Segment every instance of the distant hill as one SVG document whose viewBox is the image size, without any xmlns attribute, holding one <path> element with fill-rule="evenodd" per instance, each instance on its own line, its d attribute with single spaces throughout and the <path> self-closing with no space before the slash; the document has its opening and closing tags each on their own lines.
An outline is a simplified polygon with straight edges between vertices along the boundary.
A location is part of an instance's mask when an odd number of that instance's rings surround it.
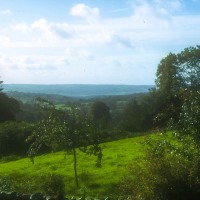
<svg viewBox="0 0 200 200">
<path fill-rule="evenodd" d="M 127 95 L 137 93 L 144 93 L 149 91 L 147 90 L 155 86 L 151 85 L 95 85 L 75 84 L 52 85 L 22 84 L 5 84 L 3 85 L 5 93 L 6 92 L 15 92 L 13 91 L 28 93 L 54 94 L 72 97 L 93 97 L 97 96 L 114 95 Z"/>
</svg>

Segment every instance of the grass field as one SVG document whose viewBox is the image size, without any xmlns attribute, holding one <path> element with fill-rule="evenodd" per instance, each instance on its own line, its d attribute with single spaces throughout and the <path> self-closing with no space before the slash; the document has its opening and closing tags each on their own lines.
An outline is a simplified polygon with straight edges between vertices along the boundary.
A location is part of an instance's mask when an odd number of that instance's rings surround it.
<svg viewBox="0 0 200 200">
<path fill-rule="evenodd" d="M 145 136 L 139 136 L 141 137 L 129 138 L 125 139 L 107 143 L 101 144 L 103 151 L 102 165 L 101 169 L 95 166 L 96 160 L 97 158 L 94 156 L 85 154 L 79 151 L 77 153 L 77 165 L 78 175 L 80 183 L 80 187 L 86 189 L 87 195 L 96 196 L 105 196 L 109 194 L 113 194 L 117 193 L 118 189 L 118 184 L 121 179 L 126 172 L 126 168 L 131 161 L 142 162 L 144 155 L 144 147 L 142 143 L 144 140 Z M 60 175 L 64 177 L 66 193 L 70 195 L 76 195 L 81 191 L 76 189 L 75 185 L 73 169 L 73 156 L 68 154 L 65 160 L 64 157 L 64 152 L 56 152 L 58 153 L 53 153 L 39 156 L 35 158 L 35 162 L 33 165 L 28 158 L 21 159 L 17 161 L 7 162 L 6 163 L 0 162 L 0 176 L 15 175 L 20 173 L 20 177 L 23 177 L 26 187 L 29 183 L 31 185 L 34 179 L 47 175 L 54 173 Z M 26 180 L 30 180 L 29 182 Z"/>
</svg>

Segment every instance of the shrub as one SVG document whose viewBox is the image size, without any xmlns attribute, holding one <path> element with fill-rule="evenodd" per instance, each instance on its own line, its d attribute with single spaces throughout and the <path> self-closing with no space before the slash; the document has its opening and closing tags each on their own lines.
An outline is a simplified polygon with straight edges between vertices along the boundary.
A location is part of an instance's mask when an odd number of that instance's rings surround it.
<svg viewBox="0 0 200 200">
<path fill-rule="evenodd" d="M 48 196 L 54 196 L 63 195 L 64 193 L 65 186 L 63 177 L 60 175 L 54 174 L 44 175 L 33 177 L 27 177 L 20 173 L 15 173 L 17 172 L 5 176 L 1 176 L 0 179 L 0 191 L 8 191 L 6 192 L 15 191 L 27 194 L 36 193 L 40 192 Z"/>
<path fill-rule="evenodd" d="M 1 176 L 0 179 L 0 190 L 2 191 L 6 191 L 10 192 L 11 191 L 15 191 L 23 193 L 29 193 L 33 191 L 34 189 L 34 185 L 32 181 L 33 180 L 31 180 L 22 174 L 20 173 L 15 172 L 6 176 Z"/>
<path fill-rule="evenodd" d="M 63 176 L 53 173 L 52 174 L 46 175 L 41 176 L 39 179 L 39 187 L 42 193 L 46 194 L 44 195 L 54 196 L 63 195 L 64 193 L 65 187 L 64 180 Z"/>
<path fill-rule="evenodd" d="M 124 195 L 129 196 L 130 199 L 141 200 L 147 200 L 151 199 L 158 200 L 176 200 L 199 199 L 200 195 L 200 181 L 200 170 L 199 166 L 200 161 L 199 156 L 200 151 L 193 141 L 188 137 L 183 139 L 182 143 L 178 143 L 174 136 L 171 142 L 166 136 L 162 136 L 158 139 L 151 139 L 147 141 L 147 153 L 145 163 L 145 165 L 140 165 L 134 163 L 130 165 L 128 169 L 128 173 L 123 179 L 120 186 L 121 193 Z"/>
</svg>

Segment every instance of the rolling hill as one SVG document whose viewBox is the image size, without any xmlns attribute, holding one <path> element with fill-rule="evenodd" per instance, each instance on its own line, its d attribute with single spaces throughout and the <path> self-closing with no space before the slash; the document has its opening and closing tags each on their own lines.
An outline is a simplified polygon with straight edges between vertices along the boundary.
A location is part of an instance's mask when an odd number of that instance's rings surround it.
<svg viewBox="0 0 200 200">
<path fill-rule="evenodd" d="M 31 93 L 52 94 L 67 96 L 72 97 L 93 97 L 97 96 L 114 95 L 127 95 L 137 93 L 142 93 L 149 92 L 147 91 L 151 88 L 155 86 L 151 85 L 89 85 L 73 84 L 55 85 L 23 84 L 4 84 L 3 87 L 5 92 L 17 91 L 18 92 Z"/>
</svg>

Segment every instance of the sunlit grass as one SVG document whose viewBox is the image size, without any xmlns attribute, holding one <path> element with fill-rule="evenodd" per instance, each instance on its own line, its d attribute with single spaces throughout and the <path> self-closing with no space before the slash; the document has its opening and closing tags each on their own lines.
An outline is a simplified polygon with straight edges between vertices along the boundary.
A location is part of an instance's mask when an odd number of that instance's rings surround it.
<svg viewBox="0 0 200 200">
<path fill-rule="evenodd" d="M 144 141 L 144 137 L 136 137 L 117 141 L 100 144 L 103 150 L 102 167 L 100 168 L 96 167 L 96 157 L 92 155 L 85 154 L 81 151 L 77 151 L 77 167 L 80 184 L 81 188 L 86 188 L 87 193 L 90 195 L 100 196 L 116 192 L 118 187 L 118 183 L 126 172 L 126 168 L 131 161 L 140 159 L 141 161 L 144 156 L 144 153 L 142 141 Z M 3 176 L 15 173 L 19 173 L 23 175 L 26 179 L 36 178 L 43 175 L 47 175 L 51 173 L 55 173 L 61 175 L 65 178 L 66 192 L 72 194 L 76 194 L 77 192 L 75 185 L 74 177 L 73 164 L 73 155 L 68 155 L 64 159 L 64 152 L 57 152 L 36 157 L 33 165 L 28 158 L 21 159 L 17 161 L 15 161 L 4 163 L 0 163 L 0 176 Z"/>
</svg>

